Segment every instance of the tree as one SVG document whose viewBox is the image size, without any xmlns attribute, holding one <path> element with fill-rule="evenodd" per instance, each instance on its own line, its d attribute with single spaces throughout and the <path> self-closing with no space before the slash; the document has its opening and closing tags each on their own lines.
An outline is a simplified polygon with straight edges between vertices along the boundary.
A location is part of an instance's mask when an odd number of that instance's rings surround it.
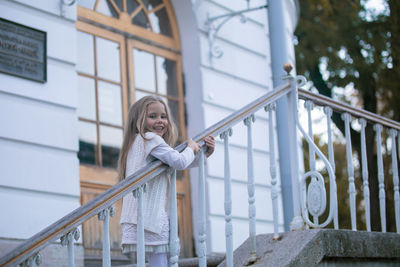
<svg viewBox="0 0 400 267">
<path fill-rule="evenodd" d="M 345 1 L 335 0 L 302 0 L 300 4 L 300 19 L 295 34 L 298 40 L 296 52 L 297 73 L 304 73 L 318 91 L 325 96 L 332 97 L 334 88 L 352 86 L 356 92 L 361 107 L 371 112 L 384 115 L 395 120 L 400 120 L 400 111 L 398 103 L 400 102 L 400 65 L 400 45 L 399 28 L 400 2 L 392 0 L 386 0 L 390 10 L 389 14 L 371 14 L 363 5 L 364 1 L 349 0 Z M 372 230 L 380 231 L 377 168 L 375 136 L 372 124 L 368 123 L 366 128 L 367 156 L 371 201 Z M 360 160 L 360 134 L 352 128 L 351 133 L 353 147 Z M 340 131 L 344 134 L 344 124 L 338 113 L 334 113 L 332 119 Z M 321 66 L 325 66 L 326 72 L 321 72 Z M 389 223 L 388 229 L 395 226 Z M 346 96 L 341 99 L 346 101 Z"/>
</svg>

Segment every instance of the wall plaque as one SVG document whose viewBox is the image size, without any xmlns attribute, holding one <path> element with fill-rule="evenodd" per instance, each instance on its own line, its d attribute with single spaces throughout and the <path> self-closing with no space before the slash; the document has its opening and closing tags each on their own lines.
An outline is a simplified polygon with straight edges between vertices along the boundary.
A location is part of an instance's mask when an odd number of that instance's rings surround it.
<svg viewBox="0 0 400 267">
<path fill-rule="evenodd" d="M 46 32 L 38 30 L 0 18 L 0 72 L 9 74 L 40 82 L 46 82 L 47 76 L 46 70 L 47 66 L 46 57 Z"/>
</svg>

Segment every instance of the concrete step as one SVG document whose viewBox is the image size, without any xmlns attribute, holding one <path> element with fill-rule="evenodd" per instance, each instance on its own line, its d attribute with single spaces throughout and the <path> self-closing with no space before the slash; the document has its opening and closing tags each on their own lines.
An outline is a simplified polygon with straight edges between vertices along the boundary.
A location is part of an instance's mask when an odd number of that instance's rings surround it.
<svg viewBox="0 0 400 267">
<path fill-rule="evenodd" d="M 207 266 L 210 267 L 215 267 L 219 265 L 225 258 L 225 254 L 211 254 L 207 256 Z M 199 266 L 199 259 L 197 258 L 183 258 L 185 259 L 180 259 L 178 263 L 179 267 L 195 267 Z M 136 267 L 136 264 L 130 264 L 116 265 L 112 264 L 113 267 Z"/>
</svg>

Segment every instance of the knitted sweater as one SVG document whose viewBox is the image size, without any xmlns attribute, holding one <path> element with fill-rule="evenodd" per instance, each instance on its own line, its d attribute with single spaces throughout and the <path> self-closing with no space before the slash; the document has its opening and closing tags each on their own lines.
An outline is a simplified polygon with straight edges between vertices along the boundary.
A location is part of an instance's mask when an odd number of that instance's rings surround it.
<svg viewBox="0 0 400 267">
<path fill-rule="evenodd" d="M 188 147 L 180 153 L 166 144 L 163 138 L 152 132 L 146 132 L 145 139 L 138 133 L 128 153 L 126 168 L 126 178 L 145 166 L 155 158 L 161 159 L 161 161 L 175 169 L 186 169 L 193 161 L 195 157 L 192 149 Z M 143 195 L 143 210 L 144 228 L 148 231 L 159 234 L 161 231 L 160 218 L 162 211 L 167 210 L 169 175 L 167 170 L 147 183 L 146 190 Z M 137 224 L 137 199 L 131 194 L 127 194 L 123 199 L 122 211 L 121 216 L 120 223 L 126 223 Z"/>
</svg>

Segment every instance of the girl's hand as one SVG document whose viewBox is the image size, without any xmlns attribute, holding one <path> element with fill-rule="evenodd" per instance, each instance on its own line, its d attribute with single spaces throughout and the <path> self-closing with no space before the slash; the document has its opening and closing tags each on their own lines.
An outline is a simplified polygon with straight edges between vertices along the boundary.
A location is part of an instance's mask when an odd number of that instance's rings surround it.
<svg viewBox="0 0 400 267">
<path fill-rule="evenodd" d="M 187 145 L 189 147 L 193 150 L 194 154 L 196 154 L 200 151 L 200 147 L 199 144 L 198 144 L 191 139 L 189 139 Z"/>
<path fill-rule="evenodd" d="M 215 148 L 215 143 L 214 138 L 213 136 L 209 136 L 205 138 L 204 141 L 207 148 L 207 149 L 205 153 L 206 157 L 208 157 L 213 153 Z"/>
</svg>

